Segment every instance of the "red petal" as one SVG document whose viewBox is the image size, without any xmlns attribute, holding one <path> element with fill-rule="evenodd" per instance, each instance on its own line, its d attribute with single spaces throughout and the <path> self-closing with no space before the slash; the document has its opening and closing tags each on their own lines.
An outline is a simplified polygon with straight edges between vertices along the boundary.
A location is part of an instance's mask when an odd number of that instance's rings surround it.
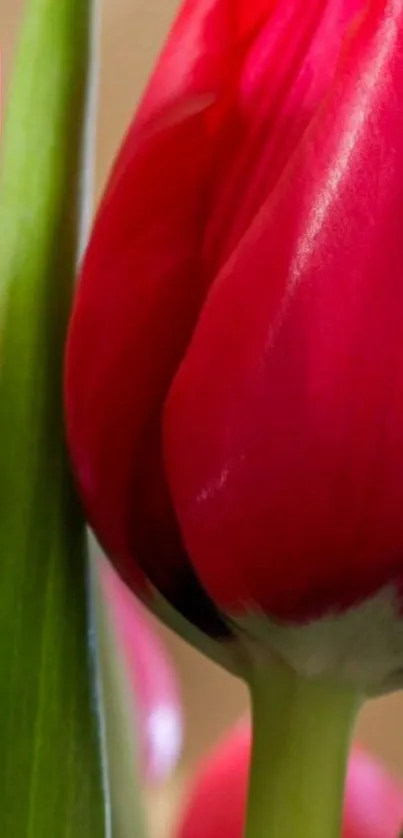
<svg viewBox="0 0 403 838">
<path fill-rule="evenodd" d="M 185 560 L 165 484 L 161 462 L 160 419 L 164 398 L 191 334 L 206 289 L 199 258 L 206 210 L 206 190 L 235 38 L 247 37 L 271 2 L 240 3 L 235 27 L 229 33 L 228 20 L 238 9 L 230 0 L 189 0 L 184 6 L 117 162 L 99 214 L 84 264 L 68 342 L 66 392 L 69 442 L 90 521 L 124 575 L 135 586 L 139 584 L 138 573 L 134 579 L 133 554 L 162 567 L 181 566 Z"/>
<path fill-rule="evenodd" d="M 403 86 L 403 1 L 374 2 L 344 57 L 330 95 L 301 144 L 295 158 L 214 285 L 169 398 L 166 415 L 166 456 L 171 488 L 187 546 L 200 578 L 218 605 L 239 613 L 250 603 L 277 617 L 296 619 L 354 603 L 403 572 L 403 112 L 400 92 Z"/>
<path fill-rule="evenodd" d="M 277 183 L 326 93 L 333 78 L 340 51 L 353 20 L 363 5 L 363 0 L 305 0 L 299 3 L 279 2 L 255 38 L 237 71 L 232 106 L 220 136 L 220 150 L 216 164 L 216 176 L 213 193 L 210 199 L 212 211 L 207 223 L 204 245 L 204 259 L 207 271 L 216 273 L 234 249 L 254 217 Z"/>
</svg>

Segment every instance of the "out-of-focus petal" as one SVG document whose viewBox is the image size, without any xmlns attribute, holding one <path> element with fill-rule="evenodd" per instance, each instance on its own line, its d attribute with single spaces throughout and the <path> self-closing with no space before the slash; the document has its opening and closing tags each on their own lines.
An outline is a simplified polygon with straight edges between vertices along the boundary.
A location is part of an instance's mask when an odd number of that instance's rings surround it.
<svg viewBox="0 0 403 838">
<path fill-rule="evenodd" d="M 250 722 L 247 718 L 222 739 L 218 744 L 201 762 L 196 771 L 178 830 L 178 838 L 242 838 L 246 810 L 251 742 Z"/>
<path fill-rule="evenodd" d="M 395 780 L 387 771 L 385 767 L 361 747 L 355 746 L 350 759 L 348 768 L 345 793 L 344 838 L 399 838 L 403 825 L 403 785 Z"/>
<path fill-rule="evenodd" d="M 103 559 L 98 562 L 103 592 L 112 621 L 114 634 L 122 655 L 133 704 L 133 719 L 139 739 L 144 770 L 148 780 L 153 781 L 163 780 L 173 771 L 180 756 L 183 737 L 183 717 L 179 688 L 172 663 L 156 632 L 146 611 L 121 581 L 107 561 Z"/>
</svg>

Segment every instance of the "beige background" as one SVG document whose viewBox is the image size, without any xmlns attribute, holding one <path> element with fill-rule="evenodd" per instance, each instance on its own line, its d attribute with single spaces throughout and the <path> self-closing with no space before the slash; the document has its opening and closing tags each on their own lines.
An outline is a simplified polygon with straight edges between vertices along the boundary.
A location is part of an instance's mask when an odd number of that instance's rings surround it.
<svg viewBox="0 0 403 838">
<path fill-rule="evenodd" d="M 113 155 L 134 107 L 176 5 L 172 0 L 104 0 L 103 4 L 98 164 L 98 193 L 101 188 Z M 231 721 L 235 719 L 246 706 L 247 699 L 245 689 L 166 631 L 161 629 L 172 652 L 181 678 L 187 723 L 186 749 L 182 768 L 177 777 L 169 786 L 152 793 L 150 810 L 156 833 L 161 825 L 171 818 L 180 795 L 183 777 L 187 776 L 195 759 Z M 369 703 L 359 719 L 358 735 L 386 760 L 391 767 L 403 776 L 403 696 L 397 695 Z M 3 79 L 6 92 L 9 78 L 10 66 L 22 4 L 21 0 L 0 0 L 0 40 L 3 58 Z"/>
</svg>

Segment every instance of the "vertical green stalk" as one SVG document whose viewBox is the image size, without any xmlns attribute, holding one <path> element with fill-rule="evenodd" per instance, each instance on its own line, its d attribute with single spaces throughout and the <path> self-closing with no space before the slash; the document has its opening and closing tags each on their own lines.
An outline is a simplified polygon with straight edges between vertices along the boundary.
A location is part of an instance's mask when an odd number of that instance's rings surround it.
<svg viewBox="0 0 403 838">
<path fill-rule="evenodd" d="M 313 679 L 309 681 L 298 676 L 286 667 L 256 670 L 251 685 L 253 720 L 253 743 L 249 803 L 246 834 L 247 838 L 340 838 L 342 808 L 345 774 L 352 727 L 360 702 L 358 695 L 335 684 Z"/>
<path fill-rule="evenodd" d="M 30 0 L 25 17 L 2 144 L 0 187 L 0 793 L 0 836 L 17 838 L 103 838 L 108 831 L 94 697 L 88 668 L 86 599 L 86 544 L 84 523 L 74 495 L 66 457 L 63 428 L 62 389 L 63 348 L 81 237 L 85 202 L 83 152 L 88 101 L 92 12 L 92 0 Z"/>
</svg>

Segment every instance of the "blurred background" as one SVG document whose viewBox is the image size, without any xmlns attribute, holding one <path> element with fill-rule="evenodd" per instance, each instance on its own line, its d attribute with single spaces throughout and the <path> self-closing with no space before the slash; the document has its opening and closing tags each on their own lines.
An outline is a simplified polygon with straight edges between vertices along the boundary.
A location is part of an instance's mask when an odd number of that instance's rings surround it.
<svg viewBox="0 0 403 838">
<path fill-rule="evenodd" d="M 111 161 L 146 81 L 150 69 L 175 11 L 176 0 L 102 0 L 101 73 L 97 164 L 97 199 L 101 192 Z M 156 627 L 174 661 L 179 677 L 185 714 L 185 745 L 180 767 L 169 781 L 149 789 L 147 799 L 153 838 L 169 835 L 169 825 L 173 823 L 195 761 L 215 739 L 245 711 L 248 702 L 246 691 L 242 684 L 225 674 L 161 626 Z M 403 695 L 397 695 L 368 703 L 359 719 L 357 736 L 385 761 L 393 771 L 403 778 Z M 18 27 L 24 0 L 0 0 L 0 40 L 2 59 L 3 103 L 7 101 L 7 89 Z"/>
</svg>

